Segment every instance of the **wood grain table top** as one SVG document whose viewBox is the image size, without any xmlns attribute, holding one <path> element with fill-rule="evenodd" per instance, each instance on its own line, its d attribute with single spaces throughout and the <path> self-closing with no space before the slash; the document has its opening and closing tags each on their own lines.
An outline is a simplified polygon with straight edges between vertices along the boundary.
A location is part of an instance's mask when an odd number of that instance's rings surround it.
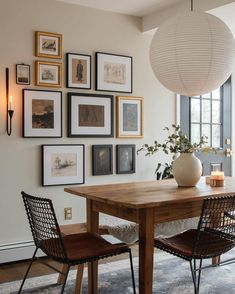
<svg viewBox="0 0 235 294">
<path fill-rule="evenodd" d="M 65 192 L 66 192 L 92 200 L 122 207 L 128 207 L 138 209 L 149 207 L 159 207 L 168 204 L 193 202 L 196 201 L 200 201 L 204 198 L 212 196 L 220 197 L 235 194 L 235 177 L 226 177 L 224 187 L 211 187 L 205 183 L 205 177 L 202 177 L 195 187 L 178 187 L 178 186 L 174 179 L 155 181 L 148 181 L 114 184 L 87 186 L 81 186 L 65 188 Z"/>
</svg>

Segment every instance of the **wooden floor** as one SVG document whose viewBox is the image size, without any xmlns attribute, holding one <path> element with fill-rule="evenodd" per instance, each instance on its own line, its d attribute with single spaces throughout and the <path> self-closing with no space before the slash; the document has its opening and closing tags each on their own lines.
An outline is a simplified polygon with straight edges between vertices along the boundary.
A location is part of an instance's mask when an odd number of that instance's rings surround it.
<svg viewBox="0 0 235 294">
<path fill-rule="evenodd" d="M 23 277 L 27 269 L 28 265 L 30 261 L 19 261 L 21 262 L 9 263 L 0 265 L 0 283 L 14 281 L 23 279 Z M 37 261 L 35 261 L 30 271 L 29 276 L 30 277 L 40 276 L 49 274 L 54 273 L 54 271 L 48 267 Z M 126 254 L 123 254 L 118 256 L 101 260 L 100 259 L 100 263 L 110 262 L 111 261 L 124 259 L 130 257 Z M 59 263 L 52 261 L 48 259 L 43 259 L 55 267 L 59 269 L 61 269 L 61 265 Z M 133 256 L 137 256 L 138 254 L 138 246 L 136 245 L 131 247 L 132 249 Z"/>
</svg>

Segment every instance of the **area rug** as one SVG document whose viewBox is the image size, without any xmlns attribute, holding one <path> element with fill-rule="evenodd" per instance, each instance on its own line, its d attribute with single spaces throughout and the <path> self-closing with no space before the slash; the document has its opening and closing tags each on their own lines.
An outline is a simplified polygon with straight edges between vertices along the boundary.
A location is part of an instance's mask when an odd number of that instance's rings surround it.
<svg viewBox="0 0 235 294">
<path fill-rule="evenodd" d="M 166 294 L 188 294 L 193 293 L 193 286 L 189 267 L 189 263 L 176 257 L 170 255 L 166 253 L 161 252 L 155 254 L 154 275 L 154 280 L 153 293 Z M 129 260 L 121 260 L 113 262 L 99 265 L 99 294 L 128 294 L 133 293 L 132 289 L 130 269 L 129 264 Z M 201 281 L 200 294 L 235 294 L 235 264 L 231 264 L 222 266 L 203 269 Z M 25 284 L 23 293 L 48 294 L 60 294 L 61 286 L 55 285 L 58 274 L 52 274 L 44 276 L 28 279 Z M 14 294 L 18 291 L 21 281 L 0 284 L 0 294 Z M 73 269 L 69 275 L 65 291 L 66 294 L 72 294 L 74 291 L 74 285 L 76 273 Z M 83 289 L 82 293 L 87 293 L 87 272 L 85 271 L 84 276 Z M 134 257 L 134 262 L 137 287 L 138 285 L 138 267 L 137 269 L 138 259 Z M 223 259 L 229 259 L 235 257 L 235 249 L 224 255 Z M 211 261 L 209 260 L 204 262 L 204 265 L 208 265 Z"/>
</svg>

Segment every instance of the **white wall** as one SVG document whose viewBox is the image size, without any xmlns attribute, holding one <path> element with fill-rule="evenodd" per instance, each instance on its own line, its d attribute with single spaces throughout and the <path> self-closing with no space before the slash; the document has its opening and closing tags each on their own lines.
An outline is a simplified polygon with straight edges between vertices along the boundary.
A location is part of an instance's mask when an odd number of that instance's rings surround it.
<svg viewBox="0 0 235 294">
<path fill-rule="evenodd" d="M 83 199 L 64 193 L 64 187 L 41 187 L 41 155 L 40 148 L 41 144 L 54 144 L 84 143 L 86 147 L 86 184 L 97 184 L 154 179 L 154 168 L 160 157 L 146 158 L 142 155 L 137 157 L 137 173 L 132 175 L 121 175 L 99 176 L 95 177 L 91 175 L 91 144 L 104 144 L 133 143 L 140 147 L 144 142 L 152 143 L 154 139 L 161 139 L 165 137 L 162 129 L 175 121 L 175 104 L 174 95 L 161 86 L 152 73 L 148 57 L 151 35 L 141 33 L 141 22 L 140 18 L 95 10 L 50 0 L 1 0 L 0 6 L 0 140 L 0 247 L 5 244 L 30 240 L 32 239 L 27 222 L 20 193 L 22 189 L 29 193 L 52 198 L 60 224 L 63 222 L 63 208 L 73 206 L 73 222 L 85 220 L 85 204 Z M 92 74 L 92 89 L 94 89 L 94 52 L 99 51 L 129 55 L 133 56 L 134 61 L 133 72 L 133 95 L 143 96 L 145 100 L 144 115 L 144 127 L 145 135 L 144 139 L 128 139 L 102 138 L 98 139 L 90 138 L 67 138 L 67 98 L 66 94 L 70 89 L 63 88 L 63 138 L 30 139 L 22 138 L 22 87 L 15 84 L 15 64 L 23 62 L 32 65 L 32 84 L 29 88 L 34 88 L 34 63 L 37 59 L 34 55 L 34 34 L 35 30 L 63 33 L 63 52 L 74 52 L 93 55 Z M 5 67 L 10 67 L 10 91 L 14 98 L 14 105 L 15 111 L 13 119 L 13 131 L 12 136 L 8 137 L 5 130 L 6 126 L 5 101 Z M 63 58 L 63 77 L 65 83 L 65 63 Z M 96 92 L 92 90 L 87 92 Z"/>
</svg>

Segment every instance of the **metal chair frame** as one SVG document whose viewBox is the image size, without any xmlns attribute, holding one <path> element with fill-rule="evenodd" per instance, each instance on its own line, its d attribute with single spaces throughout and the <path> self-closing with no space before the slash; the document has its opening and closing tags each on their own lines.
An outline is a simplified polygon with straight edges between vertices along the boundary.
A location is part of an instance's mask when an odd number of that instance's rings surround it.
<svg viewBox="0 0 235 294">
<path fill-rule="evenodd" d="M 47 266 L 60 273 L 64 275 L 64 281 L 62 285 L 61 293 L 65 292 L 64 291 L 68 275 L 71 265 L 76 265 L 94 261 L 112 256 L 121 254 L 125 253 L 129 253 L 130 264 L 133 289 L 133 293 L 136 294 L 135 282 L 134 273 L 133 262 L 131 250 L 128 246 L 128 248 L 121 249 L 111 253 L 84 259 L 80 260 L 73 260 L 69 259 L 67 253 L 63 238 L 61 234 L 52 202 L 50 199 L 37 197 L 29 195 L 24 192 L 21 192 L 28 219 L 33 237 L 36 248 L 34 252 L 29 265 L 27 269 L 20 287 L 18 294 L 20 294 L 32 265 L 35 260 L 38 260 Z M 38 249 L 40 249 L 50 258 L 54 260 L 63 264 L 68 264 L 67 269 L 65 273 L 59 270 L 45 262 L 41 259 L 36 256 Z"/>
<path fill-rule="evenodd" d="M 219 256 L 235 247 L 235 195 L 229 195 L 231 196 L 219 197 L 211 197 L 204 200 L 203 203 L 201 215 L 198 224 L 196 237 L 193 241 L 193 247 L 192 254 L 188 256 L 179 253 L 170 248 L 165 248 L 164 246 L 154 245 L 158 248 L 167 252 L 190 262 L 190 269 L 191 271 L 195 294 L 199 294 L 201 274 L 202 269 L 234 263 L 235 258 L 229 259 L 214 265 L 209 265 L 202 268 L 202 261 L 209 258 Z M 205 233 L 211 234 L 211 239 L 208 241 L 203 238 Z M 215 250 L 211 252 L 211 246 L 214 246 Z M 199 265 L 197 267 L 197 260 L 199 261 Z M 209 242 L 209 244 L 205 242 Z"/>
</svg>

